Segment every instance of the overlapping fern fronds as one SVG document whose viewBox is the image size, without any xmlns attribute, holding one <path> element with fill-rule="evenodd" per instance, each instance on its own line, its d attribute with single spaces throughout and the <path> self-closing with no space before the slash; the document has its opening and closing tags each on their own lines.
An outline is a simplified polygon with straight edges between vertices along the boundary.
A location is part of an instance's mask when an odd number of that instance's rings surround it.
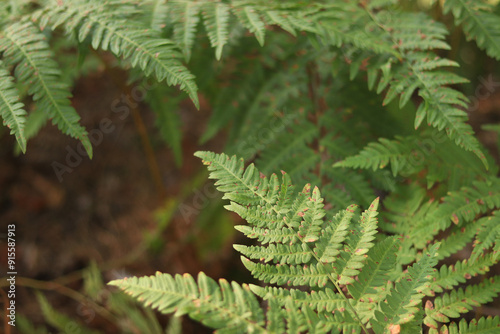
<svg viewBox="0 0 500 334">
<path fill-rule="evenodd" d="M 468 119 L 466 112 L 462 109 L 467 108 L 468 100 L 464 94 L 447 86 L 467 82 L 467 80 L 448 71 L 441 70 L 443 67 L 458 66 L 454 61 L 438 57 L 431 49 L 450 49 L 449 45 L 443 41 L 448 30 L 442 24 L 434 21 L 424 14 L 418 14 L 386 11 L 374 12 L 368 9 L 366 10 L 374 25 L 374 29 L 382 38 L 385 43 L 389 43 L 402 55 L 399 60 L 393 57 L 382 63 L 374 61 L 372 66 L 368 65 L 369 85 L 374 86 L 378 79 L 377 91 L 381 92 L 388 87 L 384 102 L 386 105 L 399 95 L 399 106 L 403 106 L 409 102 L 415 92 L 424 100 L 419 104 L 415 118 L 415 128 L 419 127 L 425 118 L 430 126 L 441 131 L 445 130 L 448 137 L 461 147 L 476 154 L 488 168 L 488 163 L 478 141 L 474 136 L 471 126 L 466 123 Z"/>
<path fill-rule="evenodd" d="M 494 8 L 493 5 L 486 1 L 454 0 L 446 0 L 444 4 L 444 13 L 451 12 L 454 16 L 456 25 L 461 25 L 467 39 L 474 40 L 481 49 L 485 50 L 490 57 L 500 60 L 500 17 L 493 12 Z"/>
<path fill-rule="evenodd" d="M 92 148 L 85 129 L 79 123 L 80 118 L 70 101 L 71 94 L 67 85 L 61 82 L 61 73 L 51 51 L 44 35 L 30 22 L 19 22 L 11 25 L 4 30 L 0 36 L 0 47 L 5 65 L 14 68 L 14 75 L 17 81 L 27 83 L 28 92 L 36 103 L 38 108 L 42 110 L 62 132 L 80 140 L 83 144 L 89 156 L 92 157 Z M 22 150 L 26 150 L 26 144 L 23 125 L 25 113 L 20 110 L 20 105 L 15 96 L 12 87 L 4 86 L 8 89 L 4 93 L 8 103 L 3 107 L 15 108 L 9 114 L 4 108 L 1 115 L 7 115 L 4 119 L 18 139 Z"/>
<path fill-rule="evenodd" d="M 181 89 L 187 92 L 195 105 L 199 106 L 197 94 L 197 87 L 194 81 L 194 76 L 184 67 L 180 61 L 181 56 L 175 44 L 166 38 L 162 38 L 158 31 L 149 29 L 137 20 L 127 20 L 127 16 L 137 11 L 133 4 L 125 7 L 123 1 L 109 1 L 105 2 L 89 0 L 73 0 L 62 3 L 54 1 L 53 6 L 48 6 L 34 15 L 33 19 L 39 23 L 42 29 L 47 26 L 55 29 L 62 24 L 68 33 L 74 35 L 80 43 L 88 38 L 94 49 L 109 50 L 118 57 L 122 57 L 130 61 L 131 66 L 140 68 L 146 77 L 154 74 L 158 81 L 165 81 L 170 85 L 180 85 Z"/>
<path fill-rule="evenodd" d="M 268 178 L 258 171 L 252 163 L 246 169 L 241 159 L 211 152 L 197 152 L 210 172 L 210 178 L 217 179 L 216 186 L 230 202 L 226 209 L 238 213 L 250 225 L 236 227 L 247 236 L 259 240 L 259 246 L 236 245 L 235 249 L 243 254 L 242 261 L 252 275 L 266 283 L 282 287 L 243 286 L 221 280 L 220 287 L 200 273 L 197 284 L 191 276 L 173 276 L 166 274 L 140 278 L 131 278 L 112 282 L 133 296 L 165 313 L 188 314 L 211 327 L 233 333 L 242 332 L 271 332 L 276 328 L 280 332 L 287 332 L 292 328 L 320 333 L 332 331 L 359 332 L 371 327 L 380 332 L 387 330 L 392 326 L 410 325 L 415 319 L 424 290 L 428 288 L 436 258 L 437 244 L 430 248 L 428 252 L 405 273 L 394 271 L 399 241 L 395 238 L 387 238 L 375 246 L 374 242 L 377 232 L 377 199 L 359 216 L 355 204 L 327 219 L 319 189 L 308 184 L 298 193 L 287 174 L 283 172 L 281 178 L 274 174 Z M 269 301 L 267 323 L 254 293 Z M 393 286 L 385 285 L 390 273 L 398 278 Z M 307 287 L 307 292 L 288 287 Z M 345 293 L 341 286 L 346 287 L 349 294 Z"/>
</svg>

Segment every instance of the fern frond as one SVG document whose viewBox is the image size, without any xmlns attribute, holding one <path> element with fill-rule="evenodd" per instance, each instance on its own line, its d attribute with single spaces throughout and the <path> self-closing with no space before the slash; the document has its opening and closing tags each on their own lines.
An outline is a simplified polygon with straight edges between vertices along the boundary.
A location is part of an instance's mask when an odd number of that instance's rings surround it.
<svg viewBox="0 0 500 334">
<path fill-rule="evenodd" d="M 53 56 L 45 37 L 30 21 L 25 23 L 15 23 L 5 29 L 0 36 L 0 49 L 3 53 L 3 58 L 7 66 L 15 66 L 15 77 L 19 82 L 29 82 L 28 94 L 32 95 L 38 109 L 42 109 L 59 129 L 64 133 L 81 141 L 89 156 L 92 157 L 92 147 L 86 131 L 79 123 L 80 117 L 71 105 L 70 99 L 71 95 L 68 86 L 60 81 L 61 73 L 56 62 L 53 60 Z"/>
<path fill-rule="evenodd" d="M 374 330 L 378 332 L 385 330 L 394 325 L 401 324 L 408 322 L 414 317 L 418 309 L 416 306 L 420 303 L 423 297 L 423 289 L 428 285 L 432 275 L 433 268 L 437 263 L 436 254 L 438 245 L 434 245 L 423 256 L 421 260 L 408 268 L 408 272 L 400 279 L 390 291 L 385 300 L 379 303 L 380 310 L 375 310 L 375 318 L 371 323 Z"/>
<path fill-rule="evenodd" d="M 390 166 L 393 176 L 400 175 L 405 177 L 418 174 L 424 171 L 429 189 L 437 182 L 448 182 L 448 190 L 455 190 L 480 178 L 484 178 L 485 169 L 481 162 L 473 157 L 473 153 L 463 150 L 448 139 L 435 130 L 430 132 L 425 131 L 417 136 L 408 136 L 404 137 L 398 136 L 392 140 L 380 138 L 378 142 L 371 142 L 356 155 L 350 156 L 336 163 L 333 167 L 344 167 L 370 169 L 375 171 Z M 490 156 L 486 155 L 487 161 L 494 161 Z"/>
<path fill-rule="evenodd" d="M 219 60 L 221 59 L 223 47 L 228 42 L 228 36 L 229 6 L 221 2 L 217 1 L 213 3 L 208 2 L 204 4 L 203 11 L 204 24 L 212 47 L 216 47 L 216 59 Z"/>
<path fill-rule="evenodd" d="M 351 220 L 357 207 L 356 205 L 350 205 L 347 209 L 336 214 L 331 221 L 328 221 L 327 227 L 323 229 L 314 249 L 315 254 L 319 257 L 321 263 L 332 263 L 336 261 L 342 246 L 348 234 Z"/>
<path fill-rule="evenodd" d="M 26 119 L 26 112 L 23 108 L 24 104 L 20 102 L 17 90 L 13 82 L 14 78 L 10 76 L 9 72 L 3 67 L 3 62 L 0 61 L 0 115 L 3 120 L 3 124 L 10 129 L 10 134 L 14 135 L 23 153 L 26 153 L 26 139 L 24 131 Z"/>
<path fill-rule="evenodd" d="M 280 240 L 273 241 L 265 247 L 235 247 L 251 257 L 266 260 L 274 260 L 274 264 L 256 263 L 243 256 L 241 261 L 253 276 L 267 283 L 282 285 L 306 286 L 323 288 L 328 284 L 334 284 L 338 290 L 338 283 L 353 281 L 352 276 L 357 274 L 364 264 L 365 255 L 373 245 L 372 241 L 376 232 L 377 198 L 362 215 L 359 222 L 355 223 L 352 232 L 356 235 L 346 239 L 346 249 L 354 255 L 345 257 L 342 269 L 334 269 L 331 263 L 321 262 L 325 254 L 331 258 L 338 245 L 333 244 L 330 249 L 328 242 L 339 243 L 345 237 L 347 225 L 354 210 L 337 215 L 334 223 L 325 229 L 323 219 L 325 214 L 319 189 L 315 187 L 311 192 L 311 187 L 308 183 L 301 192 L 295 194 L 289 176 L 284 171 L 280 185 L 275 174 L 269 179 L 257 170 L 252 163 L 245 169 L 242 160 L 235 157 L 230 158 L 224 154 L 215 154 L 211 152 L 196 152 L 196 156 L 200 157 L 211 173 L 209 177 L 219 179 L 215 184 L 218 190 L 224 192 L 224 198 L 230 199 L 231 203 L 225 207 L 229 210 L 235 211 L 247 219 L 251 224 L 261 228 L 278 229 L 278 234 L 282 233 L 282 227 L 295 232 L 294 238 L 285 244 Z M 337 272 L 340 277 L 338 281 L 332 276 L 332 272 Z M 253 233 L 255 229 L 243 229 L 247 233 Z M 264 218 L 259 223 L 259 216 Z M 317 242 L 320 247 L 315 247 Z"/>
<path fill-rule="evenodd" d="M 496 208 L 500 208 L 500 180 L 494 177 L 490 177 L 483 181 L 474 183 L 474 187 L 463 187 L 460 191 L 451 192 L 443 199 L 443 203 L 439 205 L 438 209 L 430 211 L 416 226 L 411 236 L 415 240 L 422 238 L 425 240 L 429 240 L 440 231 L 449 227 L 452 223 L 459 226 L 464 226 L 464 224 L 475 219 L 478 214 L 483 213 Z"/>
<path fill-rule="evenodd" d="M 187 1 L 178 2 L 174 1 L 170 3 L 171 9 L 171 15 L 173 19 L 174 39 L 181 48 L 187 61 L 189 61 L 191 56 L 191 50 L 195 40 L 196 27 L 199 21 L 199 16 L 200 4 L 195 2 Z"/>
<path fill-rule="evenodd" d="M 112 1 L 103 3 L 92 0 L 70 0 L 36 13 L 32 19 L 39 21 L 42 28 L 47 24 L 51 23 L 52 30 L 63 24 L 69 33 L 74 32 L 80 43 L 89 38 L 94 49 L 109 50 L 118 57 L 122 57 L 130 61 L 131 66 L 140 68 L 146 77 L 154 74 L 158 81 L 165 81 L 170 85 L 180 85 L 180 89 L 188 93 L 194 104 L 199 108 L 199 104 L 194 76 L 183 66 L 179 59 L 182 57 L 178 51 L 177 46 L 171 41 L 161 37 L 159 32 L 144 26 L 135 21 L 127 21 L 123 16 L 124 10 L 119 1 Z"/>
<path fill-rule="evenodd" d="M 477 231 L 477 235 L 474 241 L 473 247 L 474 247 L 473 251 L 470 258 L 472 262 L 476 261 L 478 257 L 482 255 L 486 249 L 490 248 L 494 244 L 498 245 L 500 242 L 500 211 L 494 211 L 492 216 L 485 217 L 477 221 L 481 228 Z"/>
<path fill-rule="evenodd" d="M 234 245 L 234 248 L 248 258 L 253 259 L 257 259 L 266 262 L 273 261 L 274 263 L 285 264 L 299 264 L 308 263 L 311 259 L 312 256 L 309 250 L 305 244 L 293 244 L 289 245 L 283 244 L 272 244 L 266 247 L 260 246 L 254 246 Z"/>
<path fill-rule="evenodd" d="M 409 153 L 414 149 L 410 138 L 405 138 L 399 137 L 394 140 L 390 140 L 383 138 L 379 138 L 379 143 L 371 142 L 360 152 L 354 156 L 350 156 L 345 159 L 334 164 L 333 167 L 345 167 L 369 169 L 376 170 L 385 168 L 390 162 L 392 173 L 395 176 L 402 172 L 409 173 L 413 172 L 413 167 L 408 159 Z"/>
<path fill-rule="evenodd" d="M 485 51 L 491 57 L 500 60 L 500 17 L 493 13 L 493 6 L 485 1 L 451 0 L 446 0 L 443 9 L 444 13 L 450 12 L 454 15 L 456 25 L 462 25 L 467 40 L 475 40 L 478 46 Z"/>
<path fill-rule="evenodd" d="M 482 152 L 480 143 L 473 135 L 472 127 L 466 123 L 468 115 L 456 106 L 467 108 L 467 99 L 463 93 L 445 86 L 452 84 L 466 82 L 467 80 L 449 72 L 439 71 L 438 69 L 444 66 L 456 66 L 457 64 L 451 61 L 442 60 L 433 53 L 425 51 L 436 48 L 449 49 L 449 46 L 443 41 L 447 31 L 442 24 L 432 21 L 426 14 L 390 13 L 392 19 L 386 22 L 382 19 L 389 13 L 382 11 L 375 14 L 367 9 L 367 13 L 379 30 L 383 31 L 383 39 L 390 41 L 397 50 L 405 54 L 404 61 L 398 65 L 394 59 L 390 59 L 383 65 L 379 67 L 382 74 L 377 90 L 379 93 L 389 86 L 384 102 L 386 104 L 399 95 L 400 108 L 404 106 L 410 99 L 413 93 L 418 90 L 418 94 L 424 101 L 419 105 L 415 119 L 415 128 L 419 127 L 425 116 L 429 125 L 441 131 L 445 130 L 449 138 L 453 140 L 458 146 L 472 152 L 481 159 L 484 165 L 488 168 L 488 163 Z"/>
<path fill-rule="evenodd" d="M 330 313 L 336 310 L 347 309 L 346 300 L 329 288 L 325 288 L 319 291 L 315 291 L 307 292 L 296 289 L 286 289 L 267 286 L 268 287 L 262 287 L 255 285 L 250 285 L 250 289 L 257 295 L 266 300 L 277 300 L 279 304 L 285 304 L 287 298 L 291 298 L 295 304 L 300 306 L 307 305 L 318 312 L 326 312 Z"/>
<path fill-rule="evenodd" d="M 251 33 L 255 34 L 256 38 L 262 47 L 264 45 L 265 33 L 266 30 L 265 25 L 260 16 L 252 6 L 234 6 L 233 11 L 239 19 L 240 23 L 244 25 Z"/>
<path fill-rule="evenodd" d="M 252 274 L 256 278 L 266 283 L 276 284 L 280 285 L 299 286 L 324 287 L 330 279 L 330 274 L 333 270 L 332 266 L 328 264 L 298 265 L 280 265 L 282 264 L 272 265 L 255 263 L 244 257 L 241 257 L 242 261 L 245 266 Z"/>
<path fill-rule="evenodd" d="M 379 202 L 378 197 L 362 215 L 358 226 L 356 226 L 351 230 L 351 234 L 348 235 L 347 246 L 344 251 L 340 251 L 340 257 L 336 260 L 335 269 L 339 276 L 339 284 L 348 284 L 354 282 L 354 276 L 358 275 L 365 262 L 365 255 L 374 244 L 372 242 L 375 238 L 374 236 L 377 232 L 377 221 L 376 217 L 378 213 L 377 210 Z"/>
<path fill-rule="evenodd" d="M 474 276 L 488 272 L 490 267 L 499 261 L 492 256 L 494 255 L 489 254 L 479 258 L 475 261 L 468 260 L 458 261 L 453 265 L 448 266 L 446 265 L 441 266 L 434 274 L 430 285 L 424 291 L 426 295 L 433 296 L 437 293 L 441 293 L 444 290 L 449 290 L 462 283 Z"/>
<path fill-rule="evenodd" d="M 393 237 L 389 237 L 378 243 L 367 253 L 367 263 L 352 285 L 348 285 L 348 289 L 353 298 L 357 300 L 369 298 L 377 293 L 376 288 L 380 287 L 386 284 L 388 274 L 394 267 L 396 263 L 396 253 L 399 248 L 399 242 L 397 238 Z M 378 299 L 372 298 L 374 302 L 378 302 Z M 361 302 L 369 302 L 365 300 Z"/>
<path fill-rule="evenodd" d="M 295 242 L 296 236 L 296 232 L 293 230 L 286 227 L 273 229 L 265 228 L 254 227 L 250 227 L 245 225 L 239 225 L 234 227 L 250 239 L 256 238 L 262 244 L 279 242 L 286 243 L 291 243 Z"/>
<path fill-rule="evenodd" d="M 494 297 L 496 297 L 500 291 L 500 280 L 498 276 L 495 276 L 477 285 L 470 285 L 464 290 L 462 289 L 454 290 L 439 297 L 434 300 L 434 305 L 428 302 L 425 309 L 426 315 L 424 322 L 428 327 L 437 328 L 437 322 L 445 323 L 450 321 L 449 318 L 458 318 L 462 313 L 466 313 L 471 310 L 473 306 L 479 306 L 492 301 Z"/>
<path fill-rule="evenodd" d="M 146 13 L 147 15 L 145 22 L 148 27 L 158 31 L 162 31 L 165 28 L 168 15 L 168 8 L 166 0 L 149 0 L 142 2 L 141 7 L 142 11 Z"/>
<path fill-rule="evenodd" d="M 442 260 L 459 251 L 465 248 L 468 243 L 472 240 L 480 227 L 482 223 L 480 220 L 478 220 L 461 227 L 455 225 L 450 231 L 449 229 L 449 234 L 446 238 L 439 240 L 440 245 L 437 256 L 438 260 Z"/>
<path fill-rule="evenodd" d="M 221 278 L 218 284 L 203 273 L 199 273 L 197 281 L 188 274 L 172 276 L 167 274 L 158 273 L 154 276 L 150 276 L 138 278 L 134 277 L 113 281 L 108 284 L 116 286 L 123 290 L 128 294 L 142 301 L 146 306 L 150 306 L 163 313 L 175 313 L 175 317 L 187 314 L 208 326 L 217 329 L 221 329 L 229 333 L 238 333 L 251 331 L 264 332 L 264 315 L 255 296 L 246 285 L 241 286 L 234 282 L 230 284 Z"/>
<path fill-rule="evenodd" d="M 500 326 L 500 317 L 496 316 L 494 317 L 488 317 L 486 318 L 482 317 L 478 320 L 474 319 L 469 322 L 469 323 L 464 319 L 461 320 L 458 325 L 455 322 L 450 325 L 441 327 L 441 333 L 458 334 L 493 334 L 497 333 Z"/>
</svg>

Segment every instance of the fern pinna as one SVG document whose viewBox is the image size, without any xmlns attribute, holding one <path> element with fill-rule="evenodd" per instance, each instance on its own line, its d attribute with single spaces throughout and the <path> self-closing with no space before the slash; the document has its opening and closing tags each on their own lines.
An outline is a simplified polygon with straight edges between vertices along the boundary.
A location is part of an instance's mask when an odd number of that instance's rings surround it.
<svg viewBox="0 0 500 334">
<path fill-rule="evenodd" d="M 189 275 L 173 275 L 157 273 L 154 277 L 128 278 L 111 282 L 144 303 L 165 313 L 186 314 L 221 332 L 295 333 L 304 331 L 318 333 L 367 333 L 371 328 L 379 334 L 399 328 L 402 332 L 419 332 L 422 315 L 421 300 L 430 287 L 433 268 L 437 262 L 438 243 L 422 253 L 420 259 L 403 272 L 396 269 L 397 257 L 400 241 L 394 237 L 385 237 L 377 233 L 377 210 L 380 199 L 375 199 L 368 209 L 360 214 L 355 204 L 332 216 L 327 215 L 319 189 L 308 184 L 300 191 L 296 190 L 288 174 L 263 176 L 252 163 L 245 170 L 243 159 L 209 152 L 196 152 L 210 171 L 210 178 L 217 179 L 216 186 L 230 202 L 226 208 L 237 213 L 250 224 L 235 227 L 249 238 L 258 240 L 259 245 L 253 246 L 236 245 L 235 249 L 243 254 L 242 261 L 252 275 L 268 285 L 262 286 L 231 283 L 221 280 L 217 283 L 202 273 L 195 279 Z M 257 297 L 263 298 L 268 306 L 265 310 L 261 308 Z"/>
</svg>

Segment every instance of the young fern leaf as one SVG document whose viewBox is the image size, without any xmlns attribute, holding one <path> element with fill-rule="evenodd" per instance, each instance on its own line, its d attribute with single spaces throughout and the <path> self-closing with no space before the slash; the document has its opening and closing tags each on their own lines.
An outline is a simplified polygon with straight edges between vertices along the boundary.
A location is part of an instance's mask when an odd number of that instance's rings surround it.
<svg viewBox="0 0 500 334">
<path fill-rule="evenodd" d="M 365 255 L 374 244 L 370 241 L 373 241 L 377 232 L 377 221 L 376 217 L 378 213 L 377 210 L 379 202 L 378 197 L 362 215 L 360 220 L 359 225 L 355 224 L 349 234 L 347 240 L 347 246 L 344 251 L 341 251 L 340 256 L 337 260 L 334 268 L 339 276 L 339 284 L 353 284 L 355 275 L 358 275 L 365 262 Z"/>
<path fill-rule="evenodd" d="M 494 7 L 485 1 L 455 0 L 445 0 L 443 11 L 446 14 L 450 12 L 454 15 L 456 25 L 462 25 L 467 40 L 475 40 L 479 48 L 483 49 L 491 57 L 500 60 L 500 17 L 492 12 Z"/>
<path fill-rule="evenodd" d="M 92 158 L 92 147 L 86 131 L 79 123 L 80 117 L 71 105 L 70 98 L 71 94 L 67 85 L 61 82 L 61 73 L 57 64 L 54 60 L 45 36 L 30 22 L 22 23 L 18 22 L 7 27 L 0 36 L 0 49 L 3 53 L 3 58 L 7 66 L 15 66 L 14 74 L 18 82 L 29 82 L 28 94 L 32 95 L 34 101 L 39 109 L 43 110 L 57 127 L 64 133 L 81 141 L 88 155 Z M 21 115 L 16 109 L 17 116 Z"/>
<path fill-rule="evenodd" d="M 80 43 L 90 37 L 92 48 L 97 49 L 108 50 L 118 57 L 122 57 L 130 61 L 131 66 L 140 68 L 146 77 L 154 74 L 158 81 L 166 81 L 168 85 L 180 85 L 180 89 L 188 93 L 195 106 L 199 109 L 199 104 L 194 76 L 183 66 L 179 59 L 182 57 L 174 43 L 168 39 L 162 38 L 159 32 L 144 26 L 134 21 L 130 22 L 123 17 L 124 9 L 119 7 L 120 2 L 112 1 L 103 5 L 95 0 L 70 0 L 38 12 L 33 17 L 34 21 L 39 21 L 42 28 L 51 21 L 53 29 L 63 24 L 68 32 L 74 32 Z"/>
<path fill-rule="evenodd" d="M 410 322 L 418 310 L 416 306 L 420 303 L 424 295 L 422 291 L 428 286 L 432 276 L 433 267 L 437 264 L 436 253 L 439 245 L 433 245 L 423 256 L 421 260 L 408 268 L 408 272 L 399 280 L 389 292 L 385 300 L 379 303 L 380 310 L 375 310 L 375 318 L 371 323 L 375 332 L 382 332 L 394 325 Z"/>
<path fill-rule="evenodd" d="M 0 60 L 0 115 L 3 120 L 3 122 L 10 130 L 10 134 L 14 135 L 23 153 L 26 153 L 26 138 L 24 130 L 26 119 L 26 112 L 23 108 L 24 104 L 20 102 L 17 90 L 13 82 L 14 78 L 10 76 L 9 72 L 4 68 L 3 64 Z"/>
<path fill-rule="evenodd" d="M 358 312 L 365 315 L 366 320 L 373 317 L 372 312 L 377 304 L 386 294 L 378 289 L 386 284 L 388 273 L 395 267 L 396 261 L 396 253 L 401 245 L 396 237 L 390 237 L 377 244 L 369 251 L 366 265 L 352 284 L 347 286 L 349 292 L 354 299 L 358 301 L 357 308 Z"/>
</svg>

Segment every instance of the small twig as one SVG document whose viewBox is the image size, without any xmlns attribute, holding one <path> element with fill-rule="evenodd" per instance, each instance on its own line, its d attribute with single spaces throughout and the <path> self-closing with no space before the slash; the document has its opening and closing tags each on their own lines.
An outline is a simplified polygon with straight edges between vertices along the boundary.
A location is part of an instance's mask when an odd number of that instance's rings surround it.
<svg viewBox="0 0 500 334">
<path fill-rule="evenodd" d="M 91 305 L 103 318 L 107 320 L 114 325 L 118 322 L 114 315 L 105 308 L 99 305 L 93 301 L 82 294 L 78 292 L 60 284 L 53 282 L 49 282 L 41 281 L 24 277 L 16 277 L 16 285 L 17 285 L 40 290 L 56 291 L 61 294 L 66 296 L 78 302 L 83 303 L 87 303 Z"/>
</svg>

